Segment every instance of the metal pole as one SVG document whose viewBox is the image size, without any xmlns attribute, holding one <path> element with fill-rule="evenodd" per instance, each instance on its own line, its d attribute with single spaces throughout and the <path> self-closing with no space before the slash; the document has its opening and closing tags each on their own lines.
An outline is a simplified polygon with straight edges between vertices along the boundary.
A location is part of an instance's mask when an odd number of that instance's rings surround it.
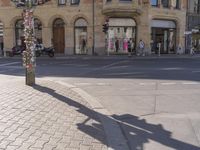
<svg viewBox="0 0 200 150">
<path fill-rule="evenodd" d="M 159 49 L 158 56 L 160 56 L 161 47 L 161 43 L 159 43 Z"/>
<path fill-rule="evenodd" d="M 26 46 L 26 51 L 22 54 L 24 54 L 25 65 L 26 69 L 26 85 L 27 85 L 31 86 L 35 84 L 35 69 L 34 48 L 34 41 L 33 32 L 34 24 L 33 15 L 32 4 L 32 0 L 26 0 L 25 13 L 24 19 L 25 31 L 24 33 Z"/>
<path fill-rule="evenodd" d="M 92 55 L 96 54 L 95 53 L 95 0 L 93 0 L 92 7 L 92 13 L 93 27 L 93 40 L 92 51 Z"/>
</svg>

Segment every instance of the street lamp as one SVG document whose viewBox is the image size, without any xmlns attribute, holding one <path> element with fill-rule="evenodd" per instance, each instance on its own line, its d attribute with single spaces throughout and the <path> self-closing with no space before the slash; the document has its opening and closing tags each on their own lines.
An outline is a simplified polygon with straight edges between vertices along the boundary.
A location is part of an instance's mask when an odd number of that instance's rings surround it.
<svg viewBox="0 0 200 150">
<path fill-rule="evenodd" d="M 34 12 L 33 6 L 35 6 L 41 4 L 49 0 L 12 0 L 10 1 L 14 2 L 17 8 L 23 8 L 23 12 L 24 24 L 24 33 L 25 39 L 26 49 L 23 53 L 23 65 L 26 69 L 26 85 L 27 85 L 31 86 L 35 84 L 35 69 L 36 65 L 35 58 L 34 43 L 35 39 L 34 32 L 34 25 L 33 10 Z"/>
</svg>

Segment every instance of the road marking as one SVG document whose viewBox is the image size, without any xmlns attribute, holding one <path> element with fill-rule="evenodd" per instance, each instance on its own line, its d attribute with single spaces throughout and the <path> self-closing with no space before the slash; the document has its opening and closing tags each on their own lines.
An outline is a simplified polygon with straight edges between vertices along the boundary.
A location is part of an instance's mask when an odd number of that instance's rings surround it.
<svg viewBox="0 0 200 150">
<path fill-rule="evenodd" d="M 0 64 L 0 68 L 2 66 L 7 66 L 15 64 L 20 64 L 22 62 L 14 62 L 10 63 Z"/>
<path fill-rule="evenodd" d="M 154 82 L 151 82 L 147 83 L 139 83 L 139 85 L 156 85 L 156 83 Z"/>
<path fill-rule="evenodd" d="M 192 73 L 200 73 L 200 71 L 192 71 Z"/>
<path fill-rule="evenodd" d="M 171 82 L 166 82 L 162 83 L 159 84 L 163 85 L 175 85 L 177 83 Z"/>
<path fill-rule="evenodd" d="M 196 85 L 200 84 L 199 82 L 184 82 L 181 84 L 186 85 Z"/>
<path fill-rule="evenodd" d="M 117 76 L 122 75 L 136 75 L 144 73 L 142 72 L 118 72 L 114 73 L 109 73 L 104 75 L 119 75 Z"/>
<path fill-rule="evenodd" d="M 97 85 L 102 86 L 107 86 L 112 84 L 106 83 L 97 83 Z"/>
<path fill-rule="evenodd" d="M 1 69 L 0 73 L 4 73 L 17 70 L 18 69 L 12 69 L 8 68 L 10 69 L 2 70 Z"/>
<path fill-rule="evenodd" d="M 84 86 L 93 85 L 90 83 L 74 83 L 75 85 L 79 85 L 80 87 L 80 85 Z"/>
</svg>

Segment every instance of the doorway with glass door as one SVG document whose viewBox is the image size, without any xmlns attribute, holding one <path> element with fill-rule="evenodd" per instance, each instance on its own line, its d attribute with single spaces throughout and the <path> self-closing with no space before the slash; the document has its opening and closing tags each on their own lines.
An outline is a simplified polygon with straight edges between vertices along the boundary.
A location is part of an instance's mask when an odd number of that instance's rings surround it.
<svg viewBox="0 0 200 150">
<path fill-rule="evenodd" d="M 157 55 L 159 48 L 159 43 L 160 45 L 160 53 L 163 54 L 175 53 L 175 30 L 173 29 L 157 28 L 152 28 L 152 39 L 153 43 L 152 48 L 152 52 L 156 53 Z"/>
<path fill-rule="evenodd" d="M 152 20 L 151 25 L 151 49 L 152 53 L 159 54 L 157 53 L 164 54 L 171 54 L 175 53 L 176 49 L 176 25 L 174 21 L 162 20 Z M 160 47 L 160 52 L 159 50 Z"/>
</svg>

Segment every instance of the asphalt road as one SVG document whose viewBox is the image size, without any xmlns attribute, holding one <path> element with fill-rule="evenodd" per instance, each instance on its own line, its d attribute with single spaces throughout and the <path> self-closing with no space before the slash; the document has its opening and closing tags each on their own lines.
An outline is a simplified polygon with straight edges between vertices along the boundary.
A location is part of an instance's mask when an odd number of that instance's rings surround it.
<svg viewBox="0 0 200 150">
<path fill-rule="evenodd" d="M 37 63 L 36 76 L 39 78 L 46 78 L 69 83 L 81 88 L 94 97 L 98 99 L 105 108 L 110 111 L 113 117 L 118 119 L 122 129 L 129 142 L 129 146 L 131 150 L 169 150 L 173 149 L 184 150 L 193 150 L 200 149 L 200 58 L 177 58 L 153 59 L 149 58 L 143 59 L 126 58 L 120 59 L 86 59 L 88 58 L 78 59 L 74 58 L 62 59 L 38 58 Z M 11 79 L 24 76 L 24 70 L 21 66 L 21 59 L 6 59 L 0 58 L 0 74 L 4 77 L 8 75 Z"/>
</svg>

